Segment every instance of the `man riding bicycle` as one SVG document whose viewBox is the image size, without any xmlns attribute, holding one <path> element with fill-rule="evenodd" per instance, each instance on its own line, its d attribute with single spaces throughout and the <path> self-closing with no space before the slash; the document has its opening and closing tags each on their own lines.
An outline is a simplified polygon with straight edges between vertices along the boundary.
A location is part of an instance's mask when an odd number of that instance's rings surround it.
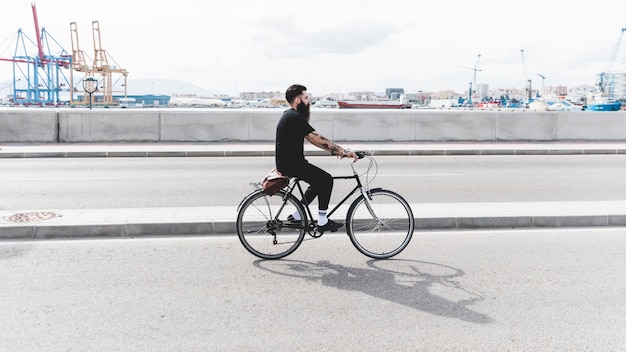
<svg viewBox="0 0 626 352">
<path fill-rule="evenodd" d="M 340 158 L 349 157 L 358 160 L 357 154 L 351 150 L 343 148 L 320 134 L 309 124 L 310 116 L 310 103 L 306 86 L 295 84 L 287 88 L 285 97 L 290 106 L 282 115 L 277 125 L 276 132 L 276 148 L 275 153 L 276 167 L 281 174 L 291 177 L 296 177 L 308 183 L 309 187 L 304 195 L 303 203 L 310 204 L 317 196 L 319 213 L 317 225 L 318 232 L 335 231 L 344 225 L 337 223 L 327 218 L 327 212 L 333 187 L 333 179 L 330 174 L 318 167 L 309 163 L 304 156 L 304 139 L 319 148 L 327 151 Z M 289 220 L 300 221 L 303 215 L 296 212 L 289 216 Z"/>
</svg>

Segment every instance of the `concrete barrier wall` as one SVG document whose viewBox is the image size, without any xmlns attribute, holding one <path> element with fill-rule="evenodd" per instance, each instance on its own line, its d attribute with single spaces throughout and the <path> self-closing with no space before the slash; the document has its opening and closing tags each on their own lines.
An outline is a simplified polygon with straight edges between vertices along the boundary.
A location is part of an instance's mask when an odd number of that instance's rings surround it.
<svg viewBox="0 0 626 352">
<path fill-rule="evenodd" d="M 312 123 L 320 133 L 336 141 L 367 141 L 371 142 L 400 141 L 613 141 L 626 139 L 626 112 L 559 112 L 514 110 L 510 111 L 401 110 L 358 110 L 314 109 L 312 113 Z M 274 109 L 94 109 L 5 108 L 0 110 L 0 143 L 163 142 L 273 141 L 275 137 L 275 126 L 283 110 Z"/>
<path fill-rule="evenodd" d="M 58 114 L 59 124 L 59 142 L 128 142 L 159 141 L 159 137 L 160 123 L 158 114 L 132 110 L 121 113 L 106 110 L 100 111 L 92 111 L 90 114 L 80 110 L 70 111 L 68 112 L 62 112 Z"/>
<path fill-rule="evenodd" d="M 22 109 L 9 109 L 8 111 L 0 110 L 0 142 L 5 143 L 38 142 L 56 142 L 58 139 L 58 115 L 52 111 L 34 109 L 28 113 Z"/>
</svg>

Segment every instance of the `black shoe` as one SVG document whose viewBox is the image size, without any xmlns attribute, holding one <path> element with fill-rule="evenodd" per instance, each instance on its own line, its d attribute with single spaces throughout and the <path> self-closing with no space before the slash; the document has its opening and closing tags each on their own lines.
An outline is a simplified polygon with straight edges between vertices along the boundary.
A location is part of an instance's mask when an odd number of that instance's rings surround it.
<svg viewBox="0 0 626 352">
<path fill-rule="evenodd" d="M 301 221 L 302 220 L 297 220 L 292 216 L 294 215 L 289 215 L 287 219 L 290 223 L 300 223 Z"/>
<path fill-rule="evenodd" d="M 332 232 L 336 232 L 339 228 L 343 227 L 343 224 L 334 222 L 335 221 L 329 220 L 328 221 L 325 225 L 321 226 L 317 226 L 317 231 L 321 233 L 328 231 Z"/>
</svg>

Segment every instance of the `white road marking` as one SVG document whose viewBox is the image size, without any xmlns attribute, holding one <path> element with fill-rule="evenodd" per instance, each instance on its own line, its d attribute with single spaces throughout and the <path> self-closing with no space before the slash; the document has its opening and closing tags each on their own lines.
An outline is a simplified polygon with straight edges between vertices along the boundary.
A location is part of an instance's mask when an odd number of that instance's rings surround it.
<svg viewBox="0 0 626 352">
<path fill-rule="evenodd" d="M 465 174 L 457 173 L 442 173 L 438 174 L 391 174 L 379 175 L 376 177 L 435 177 L 450 176 L 454 176 L 456 177 L 461 176 L 465 176 Z"/>
<path fill-rule="evenodd" d="M 106 178 L 86 177 L 73 177 L 75 178 L 67 177 L 61 177 L 57 178 L 49 177 L 44 177 L 40 178 L 34 177 L 28 177 L 24 178 L 14 178 L 13 181 L 66 181 L 89 180 L 119 180 L 122 178 Z"/>
</svg>

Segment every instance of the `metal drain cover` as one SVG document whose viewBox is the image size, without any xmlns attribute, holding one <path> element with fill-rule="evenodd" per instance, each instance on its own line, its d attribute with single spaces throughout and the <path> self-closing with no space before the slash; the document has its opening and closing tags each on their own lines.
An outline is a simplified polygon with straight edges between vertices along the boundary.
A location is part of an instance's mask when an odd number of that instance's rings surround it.
<svg viewBox="0 0 626 352">
<path fill-rule="evenodd" d="M 23 223 L 40 221 L 52 219 L 63 216 L 57 213 L 51 212 L 30 212 L 28 213 L 17 213 L 10 216 L 3 218 L 8 222 L 19 223 Z"/>
</svg>

